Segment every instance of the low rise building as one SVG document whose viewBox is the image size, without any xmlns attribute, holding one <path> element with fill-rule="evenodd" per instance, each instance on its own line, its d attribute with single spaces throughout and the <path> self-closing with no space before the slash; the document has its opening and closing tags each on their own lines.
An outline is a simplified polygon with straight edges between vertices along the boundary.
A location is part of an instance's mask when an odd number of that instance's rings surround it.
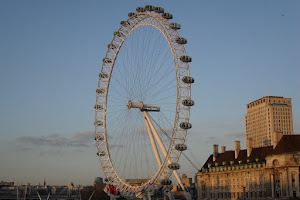
<svg viewBox="0 0 300 200">
<path fill-rule="evenodd" d="M 103 183 L 103 178 L 99 177 L 96 177 L 94 181 L 94 186 L 105 186 L 104 181 Z"/>
<path fill-rule="evenodd" d="M 185 174 L 183 174 L 181 178 L 181 180 L 186 190 L 191 194 L 193 200 L 196 194 L 195 184 L 192 180 L 192 178 L 190 178 Z M 186 199 L 185 195 L 180 185 L 178 184 L 173 184 L 173 188 L 172 191 L 174 195 L 175 199 Z"/>
<path fill-rule="evenodd" d="M 247 149 L 241 150 L 239 141 L 235 141 L 235 150 L 227 151 L 225 147 L 222 147 L 222 152 L 218 153 L 218 145 L 214 145 L 213 153 L 207 160 L 200 171 L 196 174 L 197 178 L 198 199 L 263 199 L 267 198 L 274 199 L 287 199 L 291 197 L 295 197 L 300 198 L 300 186 L 299 182 L 300 162 L 300 135 L 284 135 L 279 138 L 275 135 L 274 137 L 278 142 L 271 146 L 253 148 L 251 139 L 247 141 Z"/>
</svg>

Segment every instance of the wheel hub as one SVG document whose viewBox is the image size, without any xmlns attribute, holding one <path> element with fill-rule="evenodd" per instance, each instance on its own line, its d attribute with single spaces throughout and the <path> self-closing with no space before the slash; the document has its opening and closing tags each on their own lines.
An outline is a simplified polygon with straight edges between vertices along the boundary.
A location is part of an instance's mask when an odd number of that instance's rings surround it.
<svg viewBox="0 0 300 200">
<path fill-rule="evenodd" d="M 160 107 L 157 106 L 147 105 L 142 102 L 139 103 L 135 102 L 128 101 L 127 105 L 128 109 L 134 108 L 138 108 L 142 111 L 147 111 L 158 112 L 160 111 Z"/>
</svg>

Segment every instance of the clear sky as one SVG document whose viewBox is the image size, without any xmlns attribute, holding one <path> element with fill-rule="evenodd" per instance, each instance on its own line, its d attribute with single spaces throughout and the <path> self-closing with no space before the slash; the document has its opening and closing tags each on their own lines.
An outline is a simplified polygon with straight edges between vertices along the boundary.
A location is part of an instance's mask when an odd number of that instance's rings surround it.
<svg viewBox="0 0 300 200">
<path fill-rule="evenodd" d="M 212 151 L 212 144 L 226 145 L 228 149 L 234 149 L 234 140 L 242 140 L 242 148 L 245 148 L 244 125 L 244 117 L 247 103 L 267 95 L 280 96 L 292 98 L 294 127 L 294 133 L 300 134 L 300 7 L 300 1 L 265 0 L 189 1 L 176 0 L 154 1 L 137 0 L 91 1 L 0 1 L 0 156 L 0 181 L 31 182 L 35 184 L 42 183 L 44 176 L 49 184 L 67 184 L 70 180 L 77 184 L 92 184 L 95 176 L 103 176 L 97 156 L 94 141 L 94 108 L 98 76 L 107 48 L 107 44 L 111 42 L 114 33 L 120 26 L 119 21 L 127 19 L 128 12 L 135 12 L 136 7 L 150 4 L 163 7 L 166 11 L 172 13 L 174 17 L 173 21 L 181 24 L 180 35 L 188 39 L 187 52 L 193 59 L 189 69 L 196 81 L 192 88 L 192 96 L 196 104 L 191 110 L 191 121 L 193 128 L 187 138 L 187 142 L 196 159 L 195 164 L 203 164 Z M 183 167 L 180 172 L 192 175 L 197 172 L 182 159 Z"/>
</svg>

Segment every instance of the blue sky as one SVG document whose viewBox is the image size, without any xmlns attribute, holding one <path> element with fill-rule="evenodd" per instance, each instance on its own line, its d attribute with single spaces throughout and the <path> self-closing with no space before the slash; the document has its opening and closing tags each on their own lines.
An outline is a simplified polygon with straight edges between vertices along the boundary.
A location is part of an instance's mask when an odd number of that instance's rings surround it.
<svg viewBox="0 0 300 200">
<path fill-rule="evenodd" d="M 255 0 L 249 1 L 154 1 L 136 0 L 124 1 L 120 0 L 110 1 L 57 1 L 0 1 L 0 149 L 0 180 L 39 183 L 45 176 L 49 184 L 67 184 L 69 180 L 77 184 L 91 184 L 95 176 L 103 176 L 100 169 L 93 138 L 93 130 L 95 94 L 101 62 L 113 37 L 113 32 L 119 28 L 119 21 L 127 19 L 128 12 L 135 12 L 136 7 L 150 4 L 161 7 L 174 15 L 173 21 L 181 24 L 180 35 L 188 39 L 187 53 L 194 59 L 190 66 L 191 73 L 196 81 L 192 88 L 192 94 L 195 104 L 191 111 L 191 121 L 193 128 L 187 139 L 190 149 L 202 165 L 212 151 L 212 145 L 216 143 L 229 149 L 234 149 L 234 140 L 241 140 L 244 149 L 244 117 L 247 103 L 267 95 L 282 96 L 292 98 L 294 126 L 294 133 L 300 133 L 300 56 L 300 22 L 300 1 Z M 196 171 L 187 164 L 180 172 L 193 175 Z"/>
</svg>

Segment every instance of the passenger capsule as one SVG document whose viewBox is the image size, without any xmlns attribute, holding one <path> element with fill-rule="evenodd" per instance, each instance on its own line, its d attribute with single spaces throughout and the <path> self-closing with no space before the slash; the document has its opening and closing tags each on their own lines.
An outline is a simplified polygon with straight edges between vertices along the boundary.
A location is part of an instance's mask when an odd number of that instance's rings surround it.
<svg viewBox="0 0 300 200">
<path fill-rule="evenodd" d="M 118 31 L 116 31 L 115 33 L 114 31 L 114 36 L 120 37 L 124 36 L 122 35 L 124 34 Z"/>
<path fill-rule="evenodd" d="M 189 76 L 184 76 L 182 79 L 183 82 L 186 83 L 194 83 L 194 78 L 193 78 Z"/>
<path fill-rule="evenodd" d="M 187 40 L 185 38 L 181 37 L 177 37 L 175 41 L 179 44 L 187 44 Z"/>
<path fill-rule="evenodd" d="M 127 26 L 131 24 L 130 23 L 126 21 L 122 21 L 119 23 L 123 26 Z"/>
<path fill-rule="evenodd" d="M 188 129 L 192 128 L 192 125 L 188 122 L 184 122 L 180 123 L 180 128 L 184 129 Z"/>
<path fill-rule="evenodd" d="M 102 126 L 103 124 L 103 122 L 101 121 L 96 121 L 94 122 L 95 126 Z"/>
<path fill-rule="evenodd" d="M 136 10 L 138 12 L 145 12 L 145 9 L 142 7 L 137 7 Z"/>
<path fill-rule="evenodd" d="M 105 156 L 106 153 L 103 151 L 99 151 L 101 152 L 97 152 L 97 156 Z"/>
<path fill-rule="evenodd" d="M 101 136 L 99 135 L 95 137 L 95 140 L 98 141 L 103 141 L 104 140 L 104 136 Z"/>
<path fill-rule="evenodd" d="M 191 62 L 192 60 L 193 59 L 189 56 L 184 55 L 180 57 L 180 60 L 183 62 Z"/>
<path fill-rule="evenodd" d="M 176 170 L 180 169 L 180 165 L 177 163 L 172 163 L 168 165 L 168 168 L 172 170 Z"/>
<path fill-rule="evenodd" d="M 176 144 L 175 147 L 175 149 L 179 151 L 183 151 L 187 149 L 187 146 L 184 144 Z"/>
<path fill-rule="evenodd" d="M 194 105 L 194 101 L 189 99 L 186 99 L 182 101 L 182 104 L 185 106 L 193 106 Z"/>
<path fill-rule="evenodd" d="M 135 13 L 131 12 L 129 14 L 128 12 L 128 17 L 132 17 L 136 15 Z"/>
<path fill-rule="evenodd" d="M 177 30 L 181 28 L 180 24 L 176 23 L 170 23 L 169 26 L 171 29 Z"/>
<path fill-rule="evenodd" d="M 96 91 L 98 94 L 104 94 L 105 92 L 105 90 L 101 88 L 97 88 Z"/>
<path fill-rule="evenodd" d="M 98 110 L 102 110 L 103 108 L 103 106 L 102 105 L 98 105 L 98 104 L 93 107 Z"/>
<path fill-rule="evenodd" d="M 111 59 L 107 58 L 103 58 L 103 62 L 106 63 L 111 63 L 113 61 Z"/>
<path fill-rule="evenodd" d="M 164 13 L 164 9 L 161 7 L 155 7 L 154 10 L 156 13 Z"/>
<path fill-rule="evenodd" d="M 172 14 L 168 13 L 163 13 L 162 16 L 164 19 L 173 19 L 173 18 Z"/>
<path fill-rule="evenodd" d="M 105 178 L 104 181 L 107 182 L 111 181 L 113 179 L 109 177 L 107 178 Z"/>
<path fill-rule="evenodd" d="M 116 45 L 112 44 L 108 44 L 107 48 L 108 47 L 110 49 L 116 49 Z"/>
<path fill-rule="evenodd" d="M 145 10 L 150 11 L 152 11 L 156 8 L 154 6 L 150 5 L 146 5 L 145 8 Z"/>
<path fill-rule="evenodd" d="M 100 72 L 102 73 L 99 73 L 99 77 L 102 78 L 108 78 L 108 75 L 104 73 Z"/>
<path fill-rule="evenodd" d="M 172 183 L 173 182 L 169 179 L 162 179 L 160 183 L 162 184 L 160 185 L 171 185 Z"/>
</svg>

